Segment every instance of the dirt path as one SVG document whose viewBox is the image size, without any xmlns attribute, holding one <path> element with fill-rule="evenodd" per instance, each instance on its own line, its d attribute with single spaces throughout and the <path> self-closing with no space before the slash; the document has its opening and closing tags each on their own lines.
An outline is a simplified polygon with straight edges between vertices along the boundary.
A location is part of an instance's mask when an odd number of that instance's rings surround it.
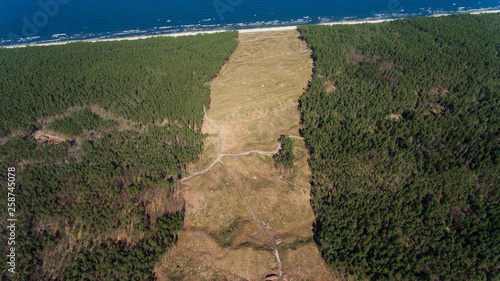
<svg viewBox="0 0 500 281">
<path fill-rule="evenodd" d="M 254 150 L 240 153 L 236 154 L 221 154 L 221 147 L 222 137 L 224 132 L 225 131 L 214 122 L 207 117 L 205 106 L 204 108 L 204 115 L 205 119 L 214 126 L 219 129 L 218 149 L 218 153 L 217 158 L 210 166 L 205 169 L 187 177 L 180 180 L 181 183 L 208 172 L 214 166 L 219 162 L 231 179 L 239 194 L 244 204 L 251 214 L 254 220 L 257 221 L 260 226 L 266 234 L 270 242 L 270 246 L 271 246 L 275 254 L 277 260 L 280 280 L 282 280 L 282 264 L 279 255 L 278 248 L 276 242 L 276 238 L 271 234 L 267 228 L 247 202 L 242 192 L 237 183 L 222 161 L 222 157 L 236 157 L 240 156 L 247 155 L 254 153 L 265 155 L 272 155 L 277 153 L 281 147 L 281 144 L 278 144 L 278 148 L 273 151 L 266 151 Z"/>
<path fill-rule="evenodd" d="M 206 114 L 206 110 L 204 107 L 204 115 L 205 119 L 219 130 L 218 147 L 218 152 L 217 159 L 212 162 L 208 167 L 187 177 L 181 179 L 180 182 L 184 182 L 190 180 L 190 179 L 208 172 L 218 163 L 222 163 L 222 157 L 236 157 L 248 155 L 255 153 L 255 154 L 268 155 L 272 155 L 277 154 L 281 147 L 280 142 L 275 150 L 271 151 L 254 150 L 233 154 L 227 154 L 221 153 L 221 149 L 222 137 L 224 133 L 224 130 L 211 120 L 210 120 Z M 298 136 L 288 135 L 289 138 L 299 139 L 300 140 L 304 140 L 304 138 Z"/>
<path fill-rule="evenodd" d="M 218 280 L 226 278 L 230 280 L 260 280 L 276 278 L 280 280 L 333 280 L 327 266 L 322 259 L 319 251 L 312 238 L 312 226 L 315 218 L 310 203 L 310 176 L 304 139 L 299 136 L 300 114 L 297 110 L 298 101 L 312 74 L 312 61 L 306 44 L 299 40 L 297 31 L 282 31 L 239 35 L 240 44 L 211 85 L 211 109 L 205 112 L 202 132 L 206 134 L 204 151 L 199 162 L 187 167 L 186 176 L 180 182 L 179 192 L 186 201 L 185 226 L 179 235 L 178 248 L 157 269 L 159 280 Z M 294 152 L 297 158 L 294 169 L 285 173 L 275 168 L 271 156 L 280 150 L 278 140 L 281 134 L 296 139 Z M 192 249 L 197 253 L 183 251 L 179 249 Z"/>
<path fill-rule="evenodd" d="M 255 221 L 257 221 L 262 229 L 263 229 L 270 241 L 270 244 L 273 250 L 277 260 L 278 265 L 279 277 L 281 281 L 282 279 L 282 265 L 279 254 L 278 249 L 278 247 L 276 243 L 275 238 L 269 231 L 262 221 L 257 217 L 257 215 L 249 205 L 244 196 L 241 190 L 231 174 L 227 169 L 223 163 L 221 161 L 221 164 L 224 169 L 230 177 L 246 207 L 251 213 Z"/>
<path fill-rule="evenodd" d="M 277 153 L 281 147 L 280 142 L 275 150 L 271 151 L 253 150 L 235 154 L 225 154 L 221 153 L 221 148 L 222 138 L 224 130 L 211 120 L 207 117 L 205 106 L 204 108 L 204 115 L 205 119 L 219 130 L 218 147 L 218 152 L 217 159 L 212 162 L 208 167 L 187 177 L 181 179 L 179 182 L 184 182 L 190 180 L 190 179 L 206 173 L 210 171 L 217 163 L 221 163 L 223 166 L 222 157 L 236 157 L 253 154 L 254 153 L 264 155 L 272 155 Z M 295 136 L 289 136 L 292 138 L 304 139 L 303 138 Z"/>
</svg>

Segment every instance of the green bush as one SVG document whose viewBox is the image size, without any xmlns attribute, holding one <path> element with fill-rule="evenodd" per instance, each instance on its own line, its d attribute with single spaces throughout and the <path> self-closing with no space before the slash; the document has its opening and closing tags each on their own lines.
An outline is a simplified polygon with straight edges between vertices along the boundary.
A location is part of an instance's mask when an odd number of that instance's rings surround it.
<svg viewBox="0 0 500 281">
<path fill-rule="evenodd" d="M 276 164 L 277 165 L 281 166 L 287 169 L 292 169 L 295 161 L 295 156 L 293 151 L 294 145 L 294 141 L 287 136 L 283 135 L 281 135 L 279 139 L 279 141 L 281 146 L 277 154 L 273 155 L 273 158 Z"/>
<path fill-rule="evenodd" d="M 77 135 L 81 133 L 86 130 L 107 129 L 113 128 L 117 124 L 112 120 L 108 120 L 100 118 L 99 116 L 93 113 L 89 109 L 85 109 L 76 112 L 66 117 L 61 119 L 57 119 L 48 126 L 48 129 L 61 133 L 67 136 L 72 136 Z"/>
</svg>

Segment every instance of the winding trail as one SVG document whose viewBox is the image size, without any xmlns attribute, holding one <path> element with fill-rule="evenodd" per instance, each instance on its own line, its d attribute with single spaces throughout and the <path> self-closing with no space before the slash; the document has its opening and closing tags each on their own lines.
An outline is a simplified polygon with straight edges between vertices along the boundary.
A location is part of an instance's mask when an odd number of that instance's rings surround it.
<svg viewBox="0 0 500 281">
<path fill-rule="evenodd" d="M 282 279 L 282 265 L 279 254 L 275 238 L 269 231 L 262 221 L 258 218 L 256 214 L 253 210 L 248 204 L 243 194 L 235 180 L 231 174 L 227 169 L 223 163 L 221 161 L 221 164 L 224 169 L 231 179 L 237 190 L 246 207 L 250 212 L 255 220 L 259 223 L 260 227 L 263 229 L 270 241 L 271 246 L 273 250 L 277 260 L 279 274 L 279 278 Z"/>
<path fill-rule="evenodd" d="M 306 159 L 306 151 L 302 144 L 304 138 L 300 137 L 300 113 L 296 111 L 297 101 L 312 74 L 312 62 L 309 49 L 303 41 L 299 40 L 297 31 L 269 33 L 267 37 L 259 34 L 244 35 L 239 38 L 240 44 L 233 54 L 230 60 L 211 83 L 212 109 L 203 108 L 204 132 L 211 135 L 205 141 L 211 148 L 203 152 L 202 161 L 191 167 L 177 182 L 180 187 L 176 192 L 183 193 L 190 210 L 186 224 L 193 227 L 204 227 L 220 234 L 235 218 L 244 218 L 248 226 L 236 229 L 228 245 L 232 246 L 247 242 L 260 247 L 225 247 L 217 240 L 188 228 L 182 244 L 215 268 L 198 271 L 197 263 L 188 262 L 192 255 L 179 252 L 174 253 L 182 261 L 180 269 L 171 268 L 166 271 L 175 273 L 187 269 L 193 280 L 201 280 L 215 272 L 242 280 L 287 279 L 291 276 L 298 280 L 333 280 L 325 274 L 328 268 L 322 264 L 321 255 L 314 245 L 304 244 L 297 250 L 289 251 L 291 242 L 311 236 L 310 226 L 315 217 L 309 206 L 310 199 L 308 181 L 309 172 Z M 278 140 L 281 133 L 301 143 L 297 149 L 300 153 L 293 179 L 279 176 L 270 158 L 273 154 L 279 153 L 282 147 Z M 230 275 L 233 271 L 238 277 Z"/>
<path fill-rule="evenodd" d="M 181 183 L 195 177 L 203 174 L 209 171 L 218 163 L 222 163 L 222 157 L 236 157 L 253 154 L 254 153 L 264 155 L 270 155 L 278 153 L 281 146 L 280 142 L 275 150 L 271 151 L 253 150 L 240 153 L 232 154 L 226 154 L 222 153 L 221 148 L 222 137 L 224 133 L 224 130 L 210 119 L 207 117 L 205 106 L 204 108 L 204 116 L 208 122 L 215 126 L 219 130 L 218 147 L 218 151 L 217 158 L 205 169 L 180 180 Z M 292 136 L 288 136 L 291 138 L 303 139 L 302 137 Z"/>
<path fill-rule="evenodd" d="M 207 168 L 194 174 L 180 180 L 179 182 L 181 183 L 195 177 L 206 173 L 212 169 L 219 162 L 223 168 L 229 176 L 240 196 L 245 206 L 249 211 L 254 219 L 264 231 L 270 242 L 270 245 L 273 250 L 275 256 L 277 261 L 279 274 L 279 278 L 281 281 L 283 276 L 282 271 L 282 265 L 279 254 L 278 249 L 275 238 L 270 232 L 263 222 L 259 219 L 257 215 L 254 211 L 250 206 L 244 196 L 239 186 L 231 174 L 222 161 L 222 157 L 237 157 L 247 155 L 254 153 L 265 155 L 270 155 L 278 153 L 279 149 L 281 148 L 281 144 L 279 143 L 277 148 L 273 151 L 267 151 L 255 150 L 234 154 L 223 154 L 221 151 L 221 146 L 222 138 L 224 130 L 214 122 L 207 117 L 205 106 L 204 109 L 204 116 L 207 120 L 210 123 L 214 126 L 219 130 L 218 147 L 218 154 L 216 160 L 210 164 Z M 300 137 L 294 136 L 290 136 L 290 137 L 303 139 Z"/>
</svg>

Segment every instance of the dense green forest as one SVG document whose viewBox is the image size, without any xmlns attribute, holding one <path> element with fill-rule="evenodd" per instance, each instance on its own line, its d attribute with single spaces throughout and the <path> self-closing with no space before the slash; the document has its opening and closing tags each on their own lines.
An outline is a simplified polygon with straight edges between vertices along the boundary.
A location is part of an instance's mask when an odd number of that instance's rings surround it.
<svg viewBox="0 0 500 281">
<path fill-rule="evenodd" d="M 281 135 L 279 139 L 278 140 L 280 144 L 280 147 L 279 152 L 273 155 L 273 159 L 275 162 L 276 166 L 277 166 L 284 169 L 284 170 L 288 170 L 292 169 L 296 158 L 293 151 L 294 147 L 294 141 L 289 137 L 285 135 Z"/>
<path fill-rule="evenodd" d="M 316 214 L 315 237 L 324 258 L 336 271 L 359 279 L 382 280 L 500 280 L 500 192 L 498 178 L 500 174 L 500 14 L 484 14 L 402 19 L 378 24 L 323 26 L 305 26 L 299 28 L 301 38 L 312 48 L 315 65 L 313 79 L 300 101 L 304 131 L 311 157 L 313 206 Z"/>
<path fill-rule="evenodd" d="M 197 127 L 201 126 L 204 105 L 209 106 L 209 86 L 204 83 L 215 77 L 220 67 L 227 59 L 237 44 L 236 40 L 231 40 L 237 33 L 228 32 L 215 35 L 199 35 L 182 38 L 154 38 L 143 40 L 99 42 L 99 44 L 75 43 L 45 48 L 37 47 L 28 47 L 22 50 L 16 49 L 0 49 L 0 96 L 4 105 L 0 109 L 0 137 L 15 129 L 26 131 L 35 118 L 59 114 L 71 106 L 95 104 L 115 114 L 136 122 L 145 123 L 169 121 Z"/>
<path fill-rule="evenodd" d="M 60 119 L 56 119 L 56 120 L 49 124 L 48 129 L 55 131 L 64 135 L 70 137 L 80 134 L 87 130 L 108 129 L 112 128 L 117 125 L 115 121 L 103 119 L 89 110 L 85 109 L 73 113 L 70 115 Z"/>
<path fill-rule="evenodd" d="M 33 47 L 11 50 L 0 50 L 0 93 L 5 102 L 1 110 L 1 126 L 7 137 L 0 147 L 0 176 L 5 179 L 10 167 L 15 168 L 16 187 L 8 191 L 15 194 L 16 242 L 16 274 L 7 272 L 8 266 L 4 262 L 1 280 L 150 280 L 155 278 L 153 267 L 176 239 L 176 232 L 182 227 L 184 215 L 182 200 L 174 196 L 176 183 L 188 162 L 197 160 L 202 148 L 204 135 L 200 132 L 204 106 L 209 104 L 209 83 L 237 45 L 236 32 L 221 33 L 173 38 L 155 38 L 144 40 L 89 43 L 73 43 L 61 46 Z M 39 118 L 55 116 L 46 128 L 63 134 L 73 139 L 54 145 L 33 141 L 27 133 L 45 126 L 40 124 Z M 137 123 L 132 130 L 118 130 L 114 121 L 100 117 L 87 109 L 92 105 L 98 105 L 112 115 L 125 118 Z M 10 234 L 3 226 L 0 238 L 4 258 L 9 251 L 7 240 Z M 2 181 L 1 208 L 7 211 L 7 182 Z M 9 133 L 16 130 L 24 132 L 21 136 L 14 136 Z M 86 130 L 94 130 L 99 133 L 89 137 Z M 80 106 L 84 109 L 68 111 L 71 106 Z M 8 218 L 4 211 L 2 222 Z"/>
</svg>

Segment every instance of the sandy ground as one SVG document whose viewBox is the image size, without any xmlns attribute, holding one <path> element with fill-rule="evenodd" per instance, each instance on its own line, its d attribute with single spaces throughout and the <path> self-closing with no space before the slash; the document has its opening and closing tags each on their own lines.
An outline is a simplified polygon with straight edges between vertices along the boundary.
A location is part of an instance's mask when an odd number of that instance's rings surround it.
<svg viewBox="0 0 500 281">
<path fill-rule="evenodd" d="M 144 39 L 154 37 L 170 37 L 187 36 L 199 34 L 210 34 L 220 32 L 229 31 L 221 29 L 221 30 L 200 31 L 176 33 L 159 35 L 145 35 L 125 37 L 99 39 L 81 40 L 69 41 L 34 44 L 21 44 L 5 46 L 0 46 L 0 48 L 17 48 L 29 46 L 38 46 L 61 45 L 74 42 L 95 42 L 112 41 L 131 40 Z M 240 33 L 271 32 L 276 31 L 280 31 L 295 30 L 299 26 L 281 26 L 279 27 L 256 28 L 250 29 L 244 29 L 236 30 Z M 349 21 L 339 21 L 333 22 L 321 23 L 321 25 L 350 24 L 377 23 L 394 20 L 395 19 L 382 19 L 378 20 Z M 475 14 L 492 13 L 496 13 L 500 12 L 500 10 L 481 10 L 477 11 L 471 11 L 465 13 Z M 444 16 L 449 14 L 437 14 L 436 16 Z"/>
<path fill-rule="evenodd" d="M 281 134 L 299 136 L 300 114 L 297 109 L 298 101 L 312 75 L 312 66 L 311 52 L 303 41 L 298 39 L 299 33 L 295 30 L 280 30 L 282 31 L 246 33 L 240 34 L 238 47 L 211 86 L 212 103 L 202 128 L 203 132 L 209 134 L 201 161 L 188 167 L 185 180 L 179 185 L 179 192 L 186 201 L 185 227 L 180 234 L 177 246 L 155 270 L 161 280 L 263 280 L 270 275 L 279 275 L 278 264 L 268 233 L 274 238 L 279 253 L 283 276 L 290 280 L 335 280 L 321 256 L 313 238 L 312 225 L 315 218 L 310 203 L 310 173 L 307 161 L 307 150 L 302 140 L 296 139 L 295 153 L 297 157 L 294 170 L 285 172 L 275 167 L 271 155 L 253 153 L 248 155 L 217 157 L 221 154 L 238 154 L 253 150 L 264 151 L 274 151 L 278 145 L 277 141 Z M 201 175 L 190 178 L 188 177 L 204 170 L 218 159 L 223 163 L 218 162 L 208 171 Z M 223 132 L 219 149 L 219 135 Z M 249 210 L 247 205 L 251 208 L 257 218 Z"/>
</svg>

